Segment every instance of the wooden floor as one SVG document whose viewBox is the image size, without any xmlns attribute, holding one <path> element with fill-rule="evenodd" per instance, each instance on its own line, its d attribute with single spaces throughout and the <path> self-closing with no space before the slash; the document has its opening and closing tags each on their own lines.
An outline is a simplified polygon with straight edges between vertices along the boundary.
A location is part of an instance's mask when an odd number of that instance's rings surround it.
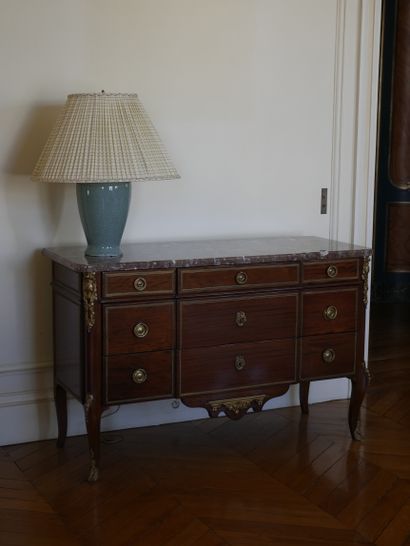
<svg viewBox="0 0 410 546">
<path fill-rule="evenodd" d="M 379 307 L 372 320 L 371 367 L 373 378 L 360 421 L 361 442 L 351 442 L 346 419 L 347 401 L 339 401 L 311 406 L 311 415 L 302 417 L 298 408 L 288 408 L 251 415 L 238 422 L 222 419 L 130 430 L 105 436 L 101 482 L 91 486 L 84 481 L 88 457 L 85 437 L 69 438 L 62 452 L 50 441 L 0 448 L 0 545 L 5 546 L 95 546 L 275 545 L 346 546 L 355 544 L 410 545 L 410 306 L 393 308 Z"/>
</svg>

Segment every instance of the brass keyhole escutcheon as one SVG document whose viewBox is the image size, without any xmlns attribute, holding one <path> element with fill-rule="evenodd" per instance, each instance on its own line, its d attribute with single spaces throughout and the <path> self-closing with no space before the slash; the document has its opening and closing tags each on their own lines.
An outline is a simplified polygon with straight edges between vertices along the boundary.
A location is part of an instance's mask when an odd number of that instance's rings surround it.
<svg viewBox="0 0 410 546">
<path fill-rule="evenodd" d="M 247 283 L 248 277 L 246 273 L 247 272 L 240 271 L 242 272 L 238 272 L 235 277 L 236 283 L 239 285 L 243 285 Z"/>
<path fill-rule="evenodd" d="M 335 305 L 330 305 L 323 311 L 323 315 L 326 320 L 335 320 L 338 314 L 338 311 Z"/>
<path fill-rule="evenodd" d="M 136 384 L 140 384 L 144 383 L 147 379 L 147 373 L 145 369 L 141 368 L 137 369 L 132 373 L 132 379 Z"/>
<path fill-rule="evenodd" d="M 145 278 L 141 277 L 139 277 L 135 279 L 134 283 L 134 287 L 136 290 L 141 292 L 145 290 L 147 286 L 147 282 Z"/>
<path fill-rule="evenodd" d="M 246 324 L 247 320 L 246 312 L 240 311 L 236 313 L 236 323 L 238 327 L 242 327 Z"/>
<path fill-rule="evenodd" d="M 237 355 L 235 359 L 235 363 L 234 365 L 237 371 L 240 371 L 244 369 L 246 365 L 246 361 L 244 356 L 240 355 Z"/>
<path fill-rule="evenodd" d="M 330 348 L 323 351 L 322 356 L 323 361 L 326 363 L 330 363 L 334 361 L 336 357 L 336 354 L 334 350 Z"/>
<path fill-rule="evenodd" d="M 143 338 L 146 337 L 149 331 L 149 329 L 148 325 L 142 322 L 140 322 L 134 326 L 133 331 L 134 335 L 139 338 Z"/>
<path fill-rule="evenodd" d="M 335 278 L 338 274 L 338 270 L 337 266 L 333 265 L 331 265 L 327 268 L 326 273 L 329 278 Z"/>
</svg>

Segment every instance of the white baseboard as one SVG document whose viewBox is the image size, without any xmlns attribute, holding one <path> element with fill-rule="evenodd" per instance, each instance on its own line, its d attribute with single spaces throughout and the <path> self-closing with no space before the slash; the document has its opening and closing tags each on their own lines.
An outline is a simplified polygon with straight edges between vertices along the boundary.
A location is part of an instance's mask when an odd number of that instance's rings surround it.
<svg viewBox="0 0 410 546">
<path fill-rule="evenodd" d="M 52 368 L 50 363 L 44 363 L 36 367 L 34 365 L 16 368 L 1 366 L 0 371 L 0 446 L 56 438 L 57 430 L 52 385 Z M 174 400 L 157 401 L 123 405 L 114 413 L 115 407 L 108 409 L 102 421 L 102 430 L 106 431 L 187 421 L 208 417 L 206 410 L 189 408 L 181 404 L 176 408 L 172 407 Z M 343 399 L 349 397 L 349 382 L 345 378 L 341 379 L 312 382 L 310 392 L 310 404 L 336 399 Z M 82 404 L 70 398 L 68 408 L 68 435 L 73 436 L 86 433 Z M 271 400 L 265 405 L 265 409 L 299 405 L 298 387 L 293 385 L 285 395 Z"/>
</svg>

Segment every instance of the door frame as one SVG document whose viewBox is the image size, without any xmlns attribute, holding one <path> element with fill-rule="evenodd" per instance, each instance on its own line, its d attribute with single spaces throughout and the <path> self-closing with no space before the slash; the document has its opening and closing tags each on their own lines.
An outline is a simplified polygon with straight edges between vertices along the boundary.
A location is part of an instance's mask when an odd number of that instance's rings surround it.
<svg viewBox="0 0 410 546">
<path fill-rule="evenodd" d="M 372 248 L 373 236 L 378 129 L 379 95 L 379 77 L 382 9 L 384 0 L 361 0 L 357 2 L 338 0 L 338 10 L 344 13 L 344 34 L 349 24 L 349 19 L 356 22 L 357 33 L 356 54 L 356 66 L 351 62 L 352 57 L 344 53 L 348 40 L 339 39 L 341 66 L 339 70 L 342 76 L 338 86 L 340 94 L 340 117 L 335 116 L 336 121 L 333 132 L 335 142 L 333 164 L 335 168 L 332 177 L 329 237 Z M 369 323 L 369 305 L 366 316 L 365 360 L 368 358 Z M 369 280 L 369 295 L 371 286 L 371 274 Z M 337 62 L 334 74 L 338 72 Z"/>
</svg>

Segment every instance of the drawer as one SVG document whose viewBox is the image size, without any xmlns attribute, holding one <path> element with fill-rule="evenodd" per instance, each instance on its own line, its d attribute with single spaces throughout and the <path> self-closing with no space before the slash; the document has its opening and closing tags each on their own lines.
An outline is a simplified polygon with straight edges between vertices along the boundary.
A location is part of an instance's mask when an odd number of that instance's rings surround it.
<svg viewBox="0 0 410 546">
<path fill-rule="evenodd" d="M 314 336 L 301 339 L 301 356 L 300 379 L 313 379 L 347 375 L 353 374 L 355 368 L 356 350 L 356 333 L 349 333 L 345 334 L 337 334 L 325 336 Z"/>
<path fill-rule="evenodd" d="M 181 302 L 179 309 L 179 322 L 180 326 L 179 339 L 179 347 L 184 348 L 214 346 L 223 344 L 262 341 L 273 339 L 295 337 L 297 322 L 297 305 L 298 297 L 296 293 L 287 294 L 244 297 L 193 300 Z"/>
<path fill-rule="evenodd" d="M 106 403 L 120 402 L 144 399 L 153 399 L 169 397 L 173 396 L 173 351 L 163 351 L 159 352 L 141 353 L 130 355 L 118 355 L 105 358 L 106 380 Z"/>
<path fill-rule="evenodd" d="M 247 388 L 268 385 L 283 382 L 293 382 L 295 378 L 295 340 L 289 339 L 257 343 L 230 345 L 200 349 L 182 350 L 180 354 L 180 386 L 181 396 Z"/>
<path fill-rule="evenodd" d="M 119 354 L 162 350 L 172 348 L 174 344 L 174 326 L 175 320 L 174 303 L 168 302 L 159 304 L 111 305 L 105 305 L 105 354 Z"/>
<path fill-rule="evenodd" d="M 175 291 L 175 270 L 147 271 L 142 271 L 125 272 L 107 273 L 103 273 L 102 280 L 102 289 L 103 297 L 108 298 L 134 297 L 139 298 L 152 295 L 163 295 L 168 294 L 172 295 Z"/>
<path fill-rule="evenodd" d="M 341 260 L 312 262 L 307 262 L 302 265 L 302 281 L 305 283 L 311 283 L 334 282 L 352 280 L 358 280 L 360 275 L 358 259 L 352 259 L 350 260 Z"/>
<path fill-rule="evenodd" d="M 303 321 L 302 328 L 302 336 L 327 333 L 333 333 L 356 330 L 357 316 L 358 288 L 347 289 L 320 291 L 304 292 L 302 296 Z"/>
<path fill-rule="evenodd" d="M 248 266 L 229 268 L 225 268 L 183 269 L 179 271 L 179 289 L 180 293 L 203 292 L 233 291 L 260 288 L 267 288 L 285 285 L 294 285 L 299 283 L 299 266 L 296 262 L 291 264 L 281 264 L 265 266 Z"/>
</svg>

